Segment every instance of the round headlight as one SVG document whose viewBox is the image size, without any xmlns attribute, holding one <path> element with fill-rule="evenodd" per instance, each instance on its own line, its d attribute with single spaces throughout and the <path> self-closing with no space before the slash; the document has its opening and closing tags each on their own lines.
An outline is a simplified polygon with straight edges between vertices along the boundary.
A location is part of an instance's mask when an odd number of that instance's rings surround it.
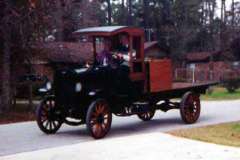
<svg viewBox="0 0 240 160">
<path fill-rule="evenodd" d="M 75 87 L 75 91 L 78 92 L 80 92 L 82 89 L 82 85 L 79 81 L 79 83 L 76 83 Z"/>
<path fill-rule="evenodd" d="M 51 82 L 47 82 L 46 84 L 46 88 L 47 90 L 51 90 L 52 87 Z"/>
</svg>

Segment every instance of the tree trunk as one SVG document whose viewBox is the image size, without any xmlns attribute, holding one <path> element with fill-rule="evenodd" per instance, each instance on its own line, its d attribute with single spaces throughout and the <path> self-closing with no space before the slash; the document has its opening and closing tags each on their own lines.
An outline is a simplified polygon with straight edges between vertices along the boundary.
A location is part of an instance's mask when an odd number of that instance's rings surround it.
<svg viewBox="0 0 240 160">
<path fill-rule="evenodd" d="M 232 27 L 234 27 L 235 19 L 235 2 L 236 1 L 232 0 L 232 6 L 231 11 L 232 9 L 231 13 L 232 11 Z"/>
<path fill-rule="evenodd" d="M 28 98 L 29 102 L 29 106 L 27 107 L 29 107 L 29 111 L 34 111 L 33 104 L 33 85 L 31 81 L 30 81 L 28 85 L 29 85 L 29 97 Z"/>
<path fill-rule="evenodd" d="M 149 0 L 144 0 L 143 3 L 144 7 L 143 5 L 144 11 L 144 26 L 145 30 L 147 28 L 149 28 L 148 13 L 149 15 Z"/>
<path fill-rule="evenodd" d="M 125 16 L 125 0 L 122 0 L 121 3 L 121 21 L 122 25 L 126 25 Z"/>
<path fill-rule="evenodd" d="M 224 36 L 225 32 L 224 34 L 225 30 L 225 15 L 226 17 L 225 13 L 226 9 L 225 2 L 225 0 L 220 1 L 222 2 L 221 5 L 221 19 L 220 34 L 220 50 L 224 50 L 225 46 L 225 40 Z"/>
<path fill-rule="evenodd" d="M 11 93 L 10 84 L 10 57 L 11 53 L 10 48 L 10 34 L 9 36 L 10 30 L 9 32 L 6 26 L 5 28 L 5 32 L 3 32 L 4 42 L 4 51 L 3 56 L 2 73 L 2 110 L 4 111 L 9 110 L 11 102 L 10 97 Z"/>
<path fill-rule="evenodd" d="M 201 18 L 201 23 L 203 27 L 205 24 L 205 10 L 204 12 L 205 7 L 204 9 L 205 2 L 202 0 L 201 11 L 202 9 Z"/>
<path fill-rule="evenodd" d="M 226 12 L 225 0 L 222 0 L 221 5 L 221 20 L 224 24 L 225 22 L 225 10 Z"/>
<path fill-rule="evenodd" d="M 143 26 L 145 30 L 145 39 L 146 41 L 150 41 L 150 35 L 149 22 L 148 17 L 149 19 L 149 0 L 144 0 L 142 6 L 143 4 Z"/>
<path fill-rule="evenodd" d="M 7 24 L 10 22 L 9 17 L 10 4 L 9 0 L 5 0 L 5 5 L 6 5 L 4 13 L 3 23 L 4 23 L 3 33 L 3 37 L 4 45 L 2 61 L 2 85 L 1 83 L 2 91 L 2 105 L 0 108 L 0 112 L 2 112 L 6 111 L 10 109 L 11 101 L 11 97 L 10 99 L 11 94 L 10 79 L 11 81 L 10 68 L 10 64 L 11 48 L 10 50 L 11 42 L 11 26 Z"/>
<path fill-rule="evenodd" d="M 57 31 L 57 37 L 56 35 L 57 41 L 62 41 L 64 40 L 64 36 L 63 31 L 64 31 L 63 18 L 63 13 L 62 9 L 63 10 L 62 6 L 62 2 L 59 0 L 56 1 L 56 6 L 57 10 L 54 15 L 56 21 Z"/>
<path fill-rule="evenodd" d="M 216 49 L 216 45 L 214 39 L 214 17 L 216 8 L 216 4 L 215 0 L 214 0 L 212 1 L 211 2 L 210 18 L 210 31 L 211 37 L 212 41 L 211 39 L 212 42 L 211 49 L 214 50 Z"/>
<path fill-rule="evenodd" d="M 132 25 L 132 0 L 128 0 L 128 24 L 129 26 Z"/>
<path fill-rule="evenodd" d="M 0 116 L 3 112 L 3 109 L 1 105 L 0 108 Z M 0 104 L 2 104 L 2 95 L 0 95 Z"/>
<path fill-rule="evenodd" d="M 112 12 L 111 1 L 109 0 L 107 0 L 107 5 L 108 19 L 108 25 L 111 25 L 112 23 Z"/>
<path fill-rule="evenodd" d="M 121 3 L 122 11 L 124 11 L 125 5 L 125 0 L 122 0 Z"/>
</svg>

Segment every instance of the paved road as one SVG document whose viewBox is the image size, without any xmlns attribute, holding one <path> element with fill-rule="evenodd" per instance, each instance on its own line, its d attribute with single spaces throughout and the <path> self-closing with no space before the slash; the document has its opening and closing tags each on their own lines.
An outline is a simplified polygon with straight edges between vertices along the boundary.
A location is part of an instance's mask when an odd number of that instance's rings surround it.
<svg viewBox="0 0 240 160">
<path fill-rule="evenodd" d="M 84 142 L 76 144 L 65 146 L 51 148 L 29 152 L 25 152 L 7 156 L 0 157 L 1 160 L 82 160 L 80 159 L 89 160 L 94 160 L 98 159 L 103 160 L 154 160 L 158 159 L 165 160 L 240 160 L 240 148 L 219 145 L 197 141 L 176 137 L 158 132 L 159 133 L 149 133 L 139 134 L 115 138 L 109 139 L 111 138 L 96 141 Z"/>
<path fill-rule="evenodd" d="M 158 111 L 153 120 L 148 122 L 143 122 L 139 120 L 136 116 L 126 117 L 113 117 L 113 121 L 112 128 L 106 139 L 118 137 L 123 137 L 127 135 L 134 135 L 146 133 L 161 132 L 165 132 L 171 130 L 183 128 L 195 127 L 205 125 L 221 123 L 223 122 L 238 121 L 240 120 L 240 100 L 236 100 L 234 101 L 202 102 L 202 111 L 201 116 L 199 120 L 196 124 L 190 125 L 186 125 L 181 121 L 180 116 L 178 110 L 172 110 L 166 113 Z M 46 135 L 41 132 L 36 126 L 35 122 L 28 122 L 24 123 L 20 123 L 8 125 L 0 125 L 0 156 L 29 151 L 37 150 L 45 148 L 49 148 L 66 145 L 74 144 L 89 141 L 94 141 L 87 133 L 84 125 L 77 127 L 64 126 L 60 129 L 58 133 L 54 135 Z"/>
</svg>

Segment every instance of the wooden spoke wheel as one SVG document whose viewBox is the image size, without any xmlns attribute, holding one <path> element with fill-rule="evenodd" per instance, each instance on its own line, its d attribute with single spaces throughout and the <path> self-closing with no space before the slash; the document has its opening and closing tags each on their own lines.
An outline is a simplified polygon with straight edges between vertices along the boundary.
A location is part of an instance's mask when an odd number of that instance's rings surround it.
<svg viewBox="0 0 240 160">
<path fill-rule="evenodd" d="M 138 114 L 138 116 L 141 120 L 146 121 L 148 121 L 152 119 L 155 113 L 155 109 L 154 108 L 150 108 L 152 109 L 149 109 L 149 111 L 142 113 Z"/>
<path fill-rule="evenodd" d="M 106 101 L 102 99 L 101 99 L 94 101 L 89 107 L 87 113 L 86 122 L 87 128 L 89 132 L 93 138 L 98 139 L 103 138 L 109 131 L 111 127 L 112 119 L 112 114 L 108 105 Z"/>
<path fill-rule="evenodd" d="M 51 134 L 56 133 L 61 126 L 62 124 L 62 120 L 60 115 L 60 111 L 58 110 L 57 109 L 55 103 L 55 99 L 51 97 L 46 99 L 41 102 L 37 109 L 36 114 L 37 123 L 39 127 L 43 132 L 47 134 Z"/>
<path fill-rule="evenodd" d="M 191 92 L 186 92 L 188 93 L 185 93 L 180 104 L 180 112 L 182 119 L 185 123 L 190 124 L 195 123 L 198 119 L 200 115 L 201 106 L 200 103 L 199 95 L 197 95 Z"/>
</svg>

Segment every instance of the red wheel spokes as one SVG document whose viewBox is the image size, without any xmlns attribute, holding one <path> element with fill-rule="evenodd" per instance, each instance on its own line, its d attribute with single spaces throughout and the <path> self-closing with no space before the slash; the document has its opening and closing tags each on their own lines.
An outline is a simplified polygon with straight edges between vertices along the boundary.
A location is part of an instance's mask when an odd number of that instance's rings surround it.
<svg viewBox="0 0 240 160">
<path fill-rule="evenodd" d="M 108 117 L 109 112 L 106 106 L 104 105 L 107 105 L 103 103 L 99 103 L 96 105 L 95 112 L 92 113 L 91 120 L 90 122 L 92 127 L 93 133 L 98 137 L 103 135 L 107 130 L 107 126 L 109 123 L 109 115 Z M 103 118 L 101 122 L 98 121 L 99 117 Z"/>
<path fill-rule="evenodd" d="M 99 104 L 96 105 L 96 113 L 99 114 L 103 113 L 103 112 L 105 109 L 104 104 L 99 103 Z"/>
<path fill-rule="evenodd" d="M 186 115 L 186 117 L 189 121 L 193 121 L 198 113 L 196 112 L 200 112 L 198 110 L 200 103 L 199 98 L 198 96 L 190 95 L 189 96 L 186 102 L 184 107 L 185 109 L 184 111 Z"/>
<path fill-rule="evenodd" d="M 96 124 L 93 126 L 95 126 L 93 130 L 94 134 L 97 136 L 101 136 L 102 133 L 102 129 L 100 124 Z"/>
</svg>

